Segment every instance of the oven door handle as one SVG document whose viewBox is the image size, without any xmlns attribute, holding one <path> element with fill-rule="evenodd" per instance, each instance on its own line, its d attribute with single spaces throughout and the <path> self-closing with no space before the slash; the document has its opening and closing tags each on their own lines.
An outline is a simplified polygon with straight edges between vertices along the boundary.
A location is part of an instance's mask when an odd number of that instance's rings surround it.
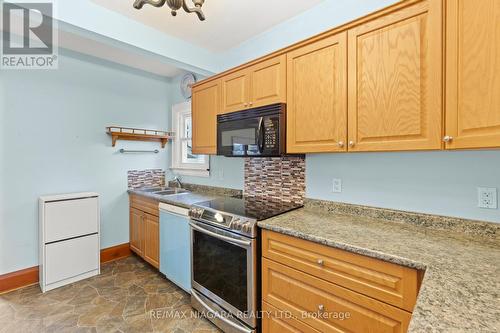
<svg viewBox="0 0 500 333">
<path fill-rule="evenodd" d="M 196 293 L 194 290 L 191 294 L 209 313 L 237 330 L 237 331 L 247 333 L 251 333 L 254 331 L 245 328 L 230 321 L 225 318 L 216 311 L 215 311 L 208 306 Z"/>
<path fill-rule="evenodd" d="M 190 226 L 194 229 L 205 234 L 212 236 L 219 239 L 224 240 L 228 242 L 247 247 L 251 246 L 251 241 L 240 240 L 236 239 L 215 233 L 200 227 L 195 224 L 191 222 L 190 221 Z"/>
</svg>

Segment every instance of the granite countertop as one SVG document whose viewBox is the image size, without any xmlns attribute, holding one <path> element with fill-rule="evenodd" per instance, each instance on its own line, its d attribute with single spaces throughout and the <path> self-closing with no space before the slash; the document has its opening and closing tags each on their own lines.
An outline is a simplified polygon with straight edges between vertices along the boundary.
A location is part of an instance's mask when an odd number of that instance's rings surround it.
<svg viewBox="0 0 500 333">
<path fill-rule="evenodd" d="M 500 242 L 497 233 L 489 237 L 440 230 L 379 218 L 334 212 L 306 207 L 258 223 L 262 228 L 342 249 L 425 271 L 424 277 L 408 332 L 500 332 Z"/>
</svg>

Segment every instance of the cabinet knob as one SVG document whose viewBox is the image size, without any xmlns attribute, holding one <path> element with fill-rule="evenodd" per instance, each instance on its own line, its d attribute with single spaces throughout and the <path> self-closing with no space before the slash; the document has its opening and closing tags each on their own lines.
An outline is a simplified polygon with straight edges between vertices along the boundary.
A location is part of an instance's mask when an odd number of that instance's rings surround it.
<svg viewBox="0 0 500 333">
<path fill-rule="evenodd" d="M 324 306 L 325 305 L 322 304 L 318 305 L 318 309 L 321 313 L 322 312 L 324 311 Z"/>
<path fill-rule="evenodd" d="M 248 105 L 248 103 L 245 102 L 244 105 L 246 108 Z"/>
<path fill-rule="evenodd" d="M 446 143 L 448 143 L 452 141 L 453 139 L 453 137 L 451 136 L 444 136 L 443 141 Z"/>
<path fill-rule="evenodd" d="M 253 102 L 249 102 L 249 106 L 252 106 L 253 104 Z"/>
<path fill-rule="evenodd" d="M 336 144 L 341 148 L 343 148 L 345 144 L 343 141 L 340 141 Z"/>
<path fill-rule="evenodd" d="M 355 146 L 355 142 L 353 141 L 349 141 L 349 147 L 354 147 Z"/>
<path fill-rule="evenodd" d="M 318 265 L 323 266 L 324 262 L 322 259 L 318 259 L 317 262 Z"/>
</svg>

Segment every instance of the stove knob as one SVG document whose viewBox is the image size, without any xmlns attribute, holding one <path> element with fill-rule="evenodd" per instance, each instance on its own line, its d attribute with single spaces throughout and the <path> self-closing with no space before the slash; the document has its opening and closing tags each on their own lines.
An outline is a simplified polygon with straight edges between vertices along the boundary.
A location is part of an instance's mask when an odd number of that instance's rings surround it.
<svg viewBox="0 0 500 333">
<path fill-rule="evenodd" d="M 241 228 L 241 223 L 240 219 L 236 218 L 230 223 L 229 227 L 233 229 L 238 230 Z"/>
<path fill-rule="evenodd" d="M 250 230 L 250 225 L 247 221 L 246 223 L 244 223 L 242 227 L 242 231 L 246 232 L 247 234 Z"/>
</svg>

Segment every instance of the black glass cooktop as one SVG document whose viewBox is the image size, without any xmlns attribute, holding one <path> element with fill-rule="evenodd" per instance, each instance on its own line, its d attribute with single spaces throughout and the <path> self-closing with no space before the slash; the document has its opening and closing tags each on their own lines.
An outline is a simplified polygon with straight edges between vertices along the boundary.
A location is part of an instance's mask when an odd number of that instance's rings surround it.
<svg viewBox="0 0 500 333">
<path fill-rule="evenodd" d="M 220 198 L 196 204 L 198 206 L 214 209 L 218 211 L 255 219 L 260 221 L 295 209 L 303 207 L 303 205 L 294 203 L 286 202 L 274 199 L 254 197 L 229 197 L 227 198 Z"/>
</svg>

